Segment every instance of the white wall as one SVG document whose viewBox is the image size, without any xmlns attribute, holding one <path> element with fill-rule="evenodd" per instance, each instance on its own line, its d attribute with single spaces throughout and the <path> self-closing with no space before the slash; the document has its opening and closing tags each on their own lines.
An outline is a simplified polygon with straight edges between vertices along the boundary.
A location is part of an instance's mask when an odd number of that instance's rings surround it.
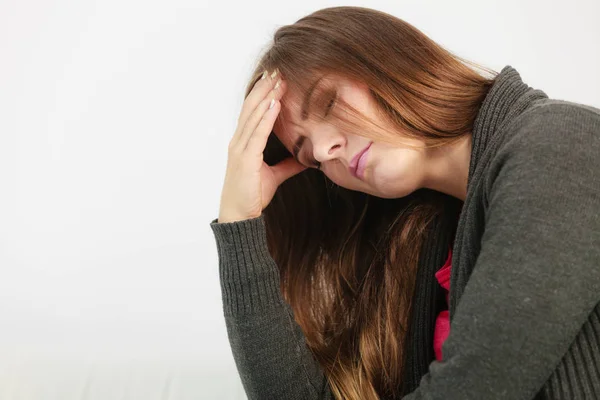
<svg viewBox="0 0 600 400">
<path fill-rule="evenodd" d="M 224 2 L 181 0 L 0 0 L 0 399 L 245 399 L 229 346 L 222 314 L 216 246 L 208 223 L 217 216 L 228 146 L 242 102 L 243 89 L 260 51 L 266 47 L 275 29 L 320 8 L 341 4 L 325 1 L 279 2 Z M 516 68 L 526 83 L 543 90 L 551 97 L 600 106 L 600 6 L 597 0 L 545 1 L 417 1 L 343 2 L 380 9 L 405 19 L 457 54 L 498 70 L 508 64 Z"/>
</svg>

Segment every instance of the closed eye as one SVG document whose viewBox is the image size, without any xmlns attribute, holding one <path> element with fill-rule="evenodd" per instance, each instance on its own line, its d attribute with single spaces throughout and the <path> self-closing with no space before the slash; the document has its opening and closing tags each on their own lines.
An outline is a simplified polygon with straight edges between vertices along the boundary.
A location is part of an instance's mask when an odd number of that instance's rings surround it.
<svg viewBox="0 0 600 400">
<path fill-rule="evenodd" d="M 332 99 L 330 101 L 327 106 L 325 116 L 327 116 L 335 104 L 337 99 L 337 91 L 336 93 Z"/>
</svg>

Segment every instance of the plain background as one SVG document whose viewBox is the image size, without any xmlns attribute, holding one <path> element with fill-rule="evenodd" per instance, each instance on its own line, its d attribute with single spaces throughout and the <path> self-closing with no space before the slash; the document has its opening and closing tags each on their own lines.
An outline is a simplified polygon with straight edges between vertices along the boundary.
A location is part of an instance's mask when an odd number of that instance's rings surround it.
<svg viewBox="0 0 600 400">
<path fill-rule="evenodd" d="M 543 1 L 392 1 L 210 2 L 186 0 L 0 0 L 0 399 L 7 399 L 145 399 L 245 399 L 230 349 L 223 320 L 216 245 L 208 223 L 217 216 L 229 141 L 242 105 L 244 88 L 261 51 L 267 48 L 274 30 L 318 9 L 338 5 L 356 5 L 379 9 L 407 21 L 456 54 L 499 71 L 506 65 L 514 66 L 528 85 L 544 90 L 549 96 L 600 107 L 600 4 L 597 0 Z"/>
</svg>

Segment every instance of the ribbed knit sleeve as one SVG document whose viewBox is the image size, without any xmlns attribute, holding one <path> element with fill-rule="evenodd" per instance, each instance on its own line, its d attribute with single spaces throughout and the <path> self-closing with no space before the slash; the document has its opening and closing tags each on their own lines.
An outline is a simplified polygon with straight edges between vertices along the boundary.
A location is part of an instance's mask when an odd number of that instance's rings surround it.
<svg viewBox="0 0 600 400">
<path fill-rule="evenodd" d="M 248 399 L 263 399 L 310 400 L 333 399 L 327 380 L 319 365 L 306 345 L 304 333 L 294 319 L 292 310 L 282 297 L 279 287 L 279 271 L 268 251 L 264 215 L 256 218 L 220 224 L 216 218 L 210 224 L 216 241 L 219 260 L 219 271 L 225 320 L 232 353 Z"/>
<path fill-rule="evenodd" d="M 210 223 L 216 240 L 219 258 L 219 268 L 224 310 L 225 315 L 243 314 L 257 312 L 273 307 L 280 306 L 281 300 L 279 292 L 279 273 L 274 261 L 270 256 L 267 248 L 265 227 L 263 217 L 231 223 L 218 223 L 216 218 Z"/>
</svg>

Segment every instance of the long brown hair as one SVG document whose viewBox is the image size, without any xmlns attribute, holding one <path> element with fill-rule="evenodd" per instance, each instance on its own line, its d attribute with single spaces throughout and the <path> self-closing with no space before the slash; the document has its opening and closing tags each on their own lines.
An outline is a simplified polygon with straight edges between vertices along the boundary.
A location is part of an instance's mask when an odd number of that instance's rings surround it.
<svg viewBox="0 0 600 400">
<path fill-rule="evenodd" d="M 310 168 L 285 181 L 278 189 L 272 201 L 264 211 L 269 249 L 280 270 L 282 294 L 293 310 L 295 319 L 304 332 L 308 346 L 322 367 L 336 398 L 362 400 L 401 396 L 403 391 L 402 373 L 406 355 L 406 336 L 409 329 L 416 274 L 422 246 L 436 216 L 447 212 L 457 219 L 461 200 L 423 187 L 402 198 L 386 199 L 339 187 L 318 170 Z M 264 70 L 278 69 L 291 90 L 304 94 L 317 79 L 331 73 L 366 84 L 377 105 L 380 118 L 392 123 L 396 131 L 386 132 L 377 120 L 368 119 L 339 98 L 326 120 L 315 113 L 310 117 L 334 124 L 344 131 L 382 141 L 402 143 L 402 136 L 422 139 L 430 147 L 448 145 L 470 132 L 479 108 L 497 73 L 483 67 L 493 76 L 485 78 L 467 65 L 479 66 L 450 53 L 407 22 L 380 11 L 359 7 L 332 7 L 319 10 L 275 31 L 272 44 L 261 57 L 246 90 L 246 97 Z M 272 132 L 264 153 L 264 161 L 272 165 L 291 155 Z M 326 103 L 336 97 L 330 90 L 325 90 L 313 97 L 315 110 L 323 110 Z M 285 94 L 274 130 L 286 119 Z"/>
</svg>

